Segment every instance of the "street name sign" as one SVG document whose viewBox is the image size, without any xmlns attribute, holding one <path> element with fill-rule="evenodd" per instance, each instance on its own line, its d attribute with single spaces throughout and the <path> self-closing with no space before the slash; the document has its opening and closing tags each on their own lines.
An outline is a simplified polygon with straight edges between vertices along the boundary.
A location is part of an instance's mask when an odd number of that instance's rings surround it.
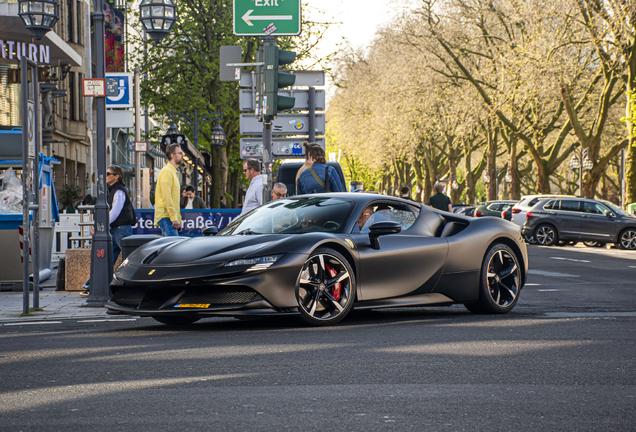
<svg viewBox="0 0 636 432">
<path fill-rule="evenodd" d="M 308 124 L 309 118 L 309 114 L 278 114 L 278 117 L 272 121 L 272 133 L 274 136 L 281 135 L 309 135 L 309 129 Z M 240 114 L 240 135 L 261 135 L 263 131 L 263 123 L 259 122 L 253 114 Z M 323 135 L 325 132 L 325 114 L 315 114 L 315 135 Z"/>
<path fill-rule="evenodd" d="M 308 141 L 304 138 L 298 138 L 272 138 L 272 153 L 275 159 L 298 158 L 304 157 L 304 148 L 301 143 Z M 240 139 L 240 155 L 241 159 L 255 158 L 256 159 L 262 159 L 263 149 L 263 145 L 262 138 L 244 138 Z M 317 138 L 315 142 L 325 149 L 325 138 Z"/>
<path fill-rule="evenodd" d="M 82 79 L 83 89 L 83 97 L 105 97 L 105 79 L 94 78 L 92 79 Z"/>
<path fill-rule="evenodd" d="M 278 95 L 280 96 L 295 97 L 295 106 L 290 110 L 309 110 L 309 90 L 279 90 Z M 250 90 L 240 90 L 239 99 L 241 111 L 255 112 L 254 101 L 254 93 Z M 325 110 L 325 90 L 315 90 L 315 110 L 320 111 Z"/>
<path fill-rule="evenodd" d="M 301 34 L 301 0 L 234 0 L 233 9 L 233 14 L 234 34 L 238 36 L 295 36 Z"/>
<path fill-rule="evenodd" d="M 325 86 L 325 77 L 324 70 L 315 71 L 307 70 L 282 70 L 283 72 L 292 74 L 296 76 L 294 87 L 308 87 Z M 240 76 L 239 86 L 243 87 L 252 87 L 252 74 L 248 71 L 243 71 Z"/>
</svg>

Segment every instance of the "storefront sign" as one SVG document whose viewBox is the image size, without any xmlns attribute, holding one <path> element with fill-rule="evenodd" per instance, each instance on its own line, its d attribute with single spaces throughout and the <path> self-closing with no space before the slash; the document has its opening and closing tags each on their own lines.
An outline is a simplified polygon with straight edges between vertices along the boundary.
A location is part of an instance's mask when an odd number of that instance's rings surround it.
<svg viewBox="0 0 636 432">
<path fill-rule="evenodd" d="M 46 64 L 50 63 L 50 47 L 47 45 L 39 45 L 26 42 L 6 41 L 0 39 L 0 54 L 3 59 L 15 59 L 20 60 L 22 56 L 25 56 L 32 61 Z"/>
<path fill-rule="evenodd" d="M 181 210 L 182 222 L 182 230 L 179 234 L 183 236 L 200 236 L 202 229 L 214 226 L 220 231 L 222 229 L 239 216 L 241 210 L 235 209 L 214 209 L 210 210 Z M 161 235 L 161 230 L 154 226 L 154 210 L 135 210 L 135 214 L 137 222 L 133 227 L 133 234 L 156 234 Z"/>
</svg>

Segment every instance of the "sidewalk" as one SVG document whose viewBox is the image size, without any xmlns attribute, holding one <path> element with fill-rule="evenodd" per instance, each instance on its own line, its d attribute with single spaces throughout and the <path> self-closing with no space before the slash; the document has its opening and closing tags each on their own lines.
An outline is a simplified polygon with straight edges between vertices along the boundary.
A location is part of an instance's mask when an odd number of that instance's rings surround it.
<svg viewBox="0 0 636 432">
<path fill-rule="evenodd" d="M 55 271 L 52 277 L 42 283 L 43 290 L 39 291 L 39 305 L 42 311 L 32 311 L 30 316 L 21 316 L 23 309 L 23 292 L 0 292 L 0 323 L 5 322 L 27 322 L 82 318 L 109 317 L 106 313 L 106 308 L 102 307 L 89 307 L 85 306 L 87 298 L 79 295 L 79 291 L 55 291 Z M 29 306 L 33 307 L 33 290 L 29 294 Z"/>
</svg>

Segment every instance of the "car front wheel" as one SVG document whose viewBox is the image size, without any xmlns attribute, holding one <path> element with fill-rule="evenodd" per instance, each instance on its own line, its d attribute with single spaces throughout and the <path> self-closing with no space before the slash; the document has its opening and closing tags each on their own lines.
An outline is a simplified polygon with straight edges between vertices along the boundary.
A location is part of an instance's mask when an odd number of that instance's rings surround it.
<svg viewBox="0 0 636 432">
<path fill-rule="evenodd" d="M 518 259 L 516 255 L 511 248 L 503 244 L 495 244 L 489 248 L 485 256 L 482 266 L 479 291 L 479 300 L 475 303 L 469 304 L 465 304 L 466 308 L 472 312 L 486 314 L 499 314 L 506 313 L 513 309 L 517 301 L 521 285 L 521 271 Z"/>
<path fill-rule="evenodd" d="M 636 250 L 636 229 L 628 228 L 622 232 L 619 240 L 619 244 L 620 248 L 630 250 Z"/>
<path fill-rule="evenodd" d="M 556 231 L 554 227 L 548 224 L 543 224 L 536 228 L 534 237 L 538 243 L 544 246 L 551 246 L 555 244 L 558 240 L 558 236 Z"/>
<path fill-rule="evenodd" d="M 318 326 L 335 324 L 343 319 L 348 313 L 352 309 L 356 293 L 356 282 L 354 273 L 348 261 L 336 251 L 328 248 L 321 248 L 313 252 L 306 261 L 301 270 L 296 283 L 296 296 L 301 318 L 307 323 Z"/>
</svg>

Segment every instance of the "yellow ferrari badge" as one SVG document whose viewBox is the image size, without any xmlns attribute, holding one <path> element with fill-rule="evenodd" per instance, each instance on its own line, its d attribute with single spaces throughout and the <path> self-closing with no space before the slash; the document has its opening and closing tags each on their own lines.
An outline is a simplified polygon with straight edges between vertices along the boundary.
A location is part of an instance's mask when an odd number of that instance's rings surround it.
<svg viewBox="0 0 636 432">
<path fill-rule="evenodd" d="M 345 240 L 349 246 L 353 249 L 354 249 L 354 245 L 352 241 L 348 239 L 345 239 Z"/>
<path fill-rule="evenodd" d="M 154 269 L 152 270 L 147 274 L 149 275 L 153 275 L 151 274 L 155 273 L 156 270 Z"/>
</svg>

